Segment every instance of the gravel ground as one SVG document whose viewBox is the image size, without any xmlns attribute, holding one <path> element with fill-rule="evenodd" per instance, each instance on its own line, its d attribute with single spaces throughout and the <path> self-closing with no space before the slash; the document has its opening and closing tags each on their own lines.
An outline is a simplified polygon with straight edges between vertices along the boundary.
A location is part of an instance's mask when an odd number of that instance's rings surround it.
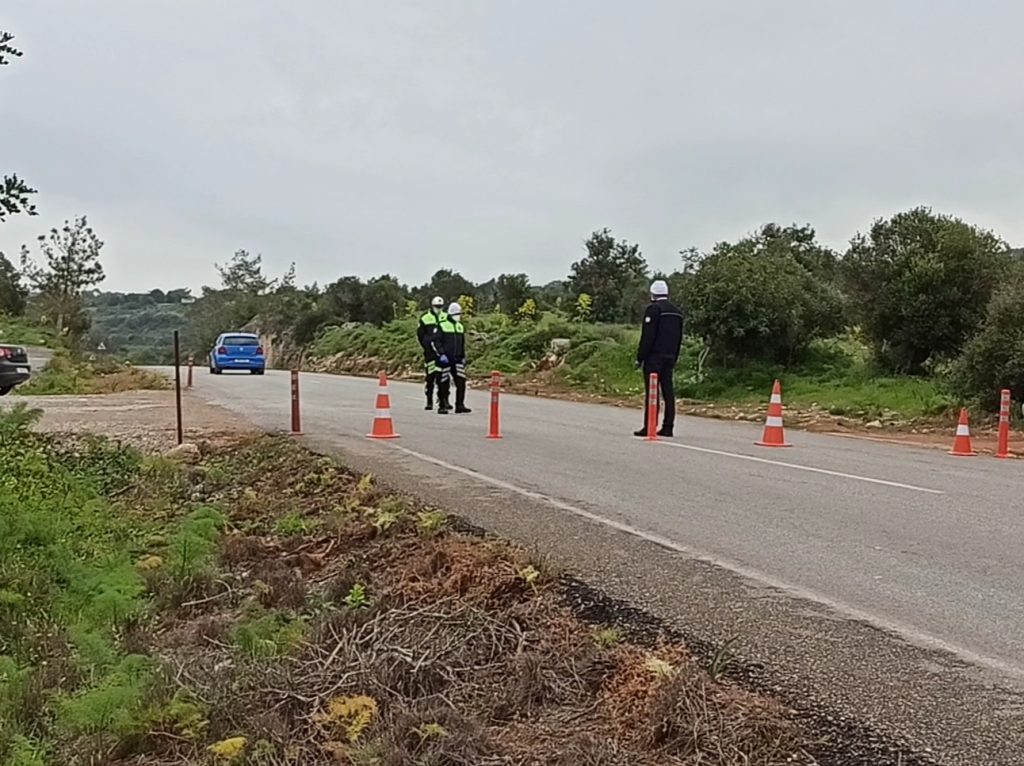
<svg viewBox="0 0 1024 766">
<path fill-rule="evenodd" d="M 40 427 L 43 431 L 65 433 L 94 433 L 110 437 L 148 452 L 162 452 L 176 445 L 175 397 L 173 391 L 141 391 L 101 396 L 30 396 L 4 398 L 0 407 L 8 408 L 20 403 L 44 411 Z M 184 424 L 185 440 L 192 442 L 213 442 L 241 432 L 256 432 L 248 424 L 222 409 L 190 398 L 186 412 L 189 419 Z"/>
</svg>

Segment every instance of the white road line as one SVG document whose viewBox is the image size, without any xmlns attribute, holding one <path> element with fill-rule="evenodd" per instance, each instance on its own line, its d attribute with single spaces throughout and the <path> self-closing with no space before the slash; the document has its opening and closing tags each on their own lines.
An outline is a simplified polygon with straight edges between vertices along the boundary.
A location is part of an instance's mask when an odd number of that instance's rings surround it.
<svg viewBox="0 0 1024 766">
<path fill-rule="evenodd" d="M 648 532 L 623 522 L 613 520 L 558 499 L 416 451 L 393 443 L 387 443 L 388 447 L 420 460 L 469 477 L 478 481 L 570 513 L 591 522 L 632 536 L 690 558 L 706 562 L 799 599 L 818 603 L 849 619 L 868 624 L 883 631 L 897 635 L 917 646 L 950 654 L 969 664 L 989 669 L 1019 680 L 1024 680 L 1024 667 L 1009 661 L 983 655 L 908 624 L 882 617 L 817 592 L 725 558 L 697 550 L 655 533 Z"/>
<path fill-rule="evenodd" d="M 791 463 L 731 452 L 666 441 L 660 441 L 656 444 L 707 454 L 788 468 L 880 485 L 937 495 L 945 495 L 944 491 L 897 482 L 841 472 L 798 464 Z"/>
</svg>

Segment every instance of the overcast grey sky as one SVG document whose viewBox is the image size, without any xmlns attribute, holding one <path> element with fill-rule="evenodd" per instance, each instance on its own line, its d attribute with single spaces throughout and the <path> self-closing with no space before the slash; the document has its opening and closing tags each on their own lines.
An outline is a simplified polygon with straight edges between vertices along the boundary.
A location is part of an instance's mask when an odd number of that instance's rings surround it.
<svg viewBox="0 0 1024 766">
<path fill-rule="evenodd" d="M 563 277 L 591 231 L 602 227 L 639 244 L 653 268 L 675 269 L 680 248 L 740 237 L 765 221 L 813 223 L 824 241 L 838 248 L 873 219 L 920 203 L 960 215 L 1017 243 L 1024 242 L 1024 4 L 1014 0 L 713 0 L 557 0 L 378 0 L 2 0 L 0 28 L 13 32 L 25 56 L 0 71 L 0 171 L 18 173 L 38 188 L 39 217 L 0 224 L 0 248 L 13 255 L 21 242 L 75 214 L 86 213 L 105 241 L 106 289 L 193 288 L 216 281 L 212 265 L 241 247 L 262 254 L 271 274 L 296 261 L 300 283 L 391 272 L 415 284 L 443 266 L 479 281 L 504 271 L 528 273 L 538 282 Z"/>
</svg>

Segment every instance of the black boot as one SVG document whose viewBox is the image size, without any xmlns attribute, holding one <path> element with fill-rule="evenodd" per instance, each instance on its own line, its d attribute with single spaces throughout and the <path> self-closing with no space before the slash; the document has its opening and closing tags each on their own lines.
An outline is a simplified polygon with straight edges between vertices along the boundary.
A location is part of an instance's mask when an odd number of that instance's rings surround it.
<svg viewBox="0 0 1024 766">
<path fill-rule="evenodd" d="M 646 437 L 648 432 L 647 431 L 646 427 L 641 429 L 634 432 L 633 433 L 634 436 L 639 437 Z"/>
<path fill-rule="evenodd" d="M 429 411 L 433 410 L 433 398 L 428 396 L 426 401 L 425 410 Z"/>
<path fill-rule="evenodd" d="M 449 403 L 447 401 L 441 400 L 438 407 L 438 414 L 445 415 L 449 414 L 451 410 Z"/>
<path fill-rule="evenodd" d="M 464 405 L 456 405 L 455 412 L 458 414 L 468 414 L 472 412 L 472 409 L 467 407 Z"/>
<path fill-rule="evenodd" d="M 672 438 L 674 434 L 673 433 L 673 426 L 663 426 L 657 433 L 658 437 L 663 437 Z"/>
</svg>

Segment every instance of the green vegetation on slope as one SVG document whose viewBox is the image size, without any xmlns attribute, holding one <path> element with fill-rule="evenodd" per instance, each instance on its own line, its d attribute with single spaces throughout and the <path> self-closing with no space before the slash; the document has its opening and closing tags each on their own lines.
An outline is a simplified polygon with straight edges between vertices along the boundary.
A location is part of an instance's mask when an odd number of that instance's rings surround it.
<svg viewBox="0 0 1024 766">
<path fill-rule="evenodd" d="M 50 348 L 55 348 L 60 344 L 54 331 L 50 328 L 33 323 L 24 318 L 9 318 L 0 314 L 0 344 L 11 344 Z"/>
<path fill-rule="evenodd" d="M 467 319 L 469 373 L 476 378 L 486 377 L 493 370 L 558 387 L 613 397 L 634 397 L 643 393 L 642 375 L 633 367 L 639 331 L 631 326 L 574 322 L 549 312 L 536 322 L 514 322 L 505 315 L 491 314 Z M 817 407 L 832 414 L 871 420 L 892 412 L 906 418 L 937 416 L 949 411 L 954 403 L 939 381 L 927 378 L 878 374 L 867 346 L 857 338 L 845 337 L 813 342 L 800 363 L 795 364 L 782 374 L 787 405 L 797 408 Z M 390 321 L 382 326 L 328 327 L 309 349 L 315 365 L 339 372 L 374 373 L 381 368 L 392 373 L 419 372 L 422 357 L 415 337 L 416 319 Z M 779 366 L 766 361 L 728 367 L 701 363 L 704 348 L 700 341 L 688 339 L 675 376 L 679 396 L 707 402 L 763 405 L 775 378 L 780 376 Z M 568 340 L 568 352 L 552 355 L 552 340 Z"/>
<path fill-rule="evenodd" d="M 169 388 L 170 384 L 167 378 L 155 372 L 123 365 L 110 358 L 106 358 L 92 362 L 74 359 L 65 352 L 57 352 L 44 369 L 35 371 L 29 381 L 15 390 L 16 394 L 27 396 L 50 395 L 77 395 L 108 394 L 136 390 L 163 390 Z"/>
</svg>

